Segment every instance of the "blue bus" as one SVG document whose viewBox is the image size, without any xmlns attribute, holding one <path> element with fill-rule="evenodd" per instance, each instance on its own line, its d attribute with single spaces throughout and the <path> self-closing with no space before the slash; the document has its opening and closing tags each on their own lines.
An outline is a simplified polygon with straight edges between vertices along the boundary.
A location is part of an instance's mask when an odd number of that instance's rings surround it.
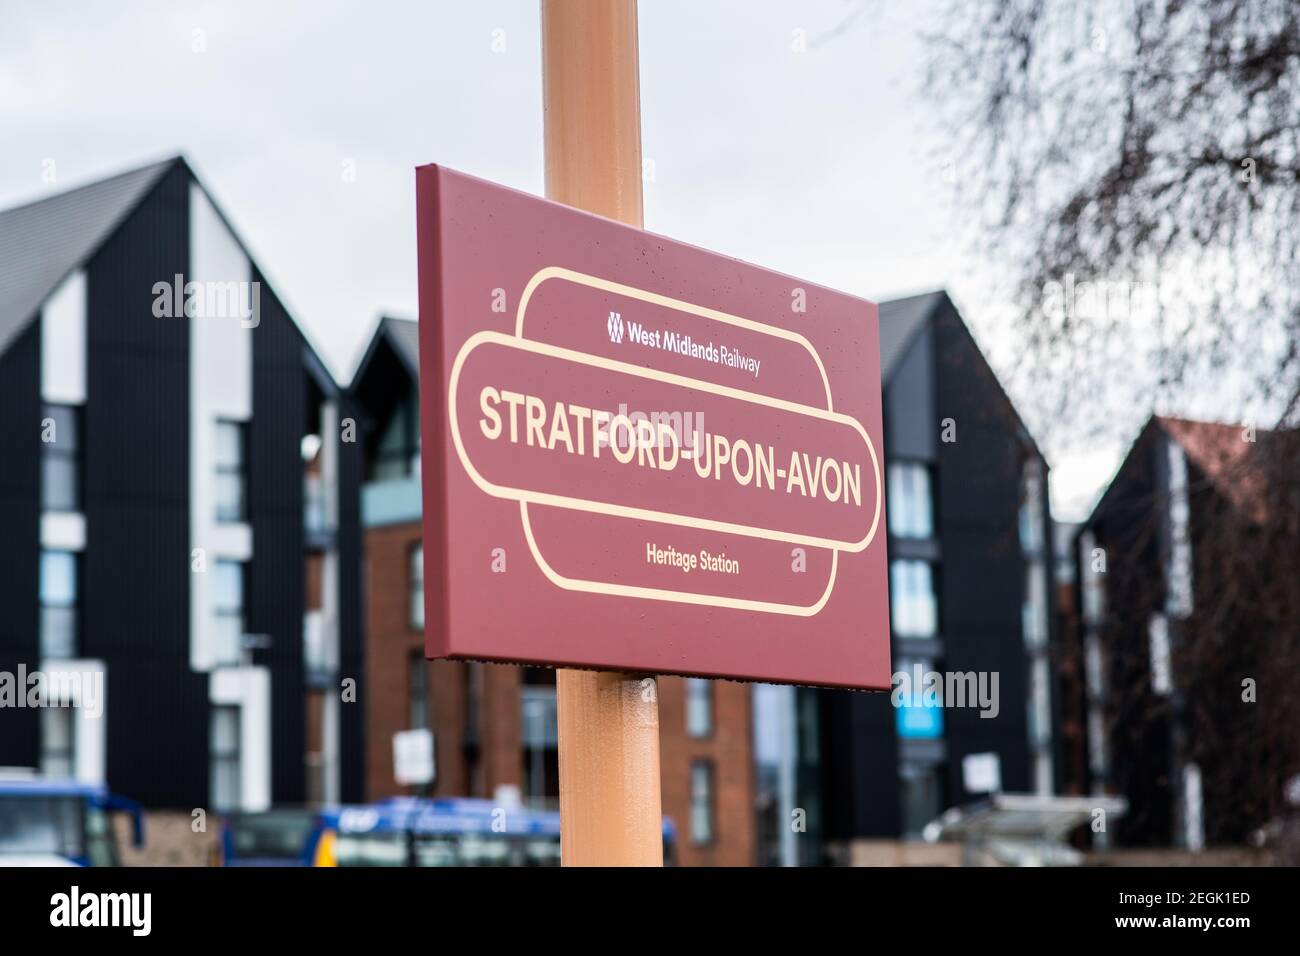
<svg viewBox="0 0 1300 956">
<path fill-rule="evenodd" d="M 366 805 L 349 805 L 319 811 L 273 810 L 258 814 L 229 814 L 222 819 L 218 864 L 230 866 L 267 865 L 340 867 L 557 866 L 560 862 L 560 821 L 558 812 L 502 807 L 488 800 L 467 798 L 430 799 L 397 797 Z M 675 832 L 671 820 L 664 819 L 665 863 L 671 863 Z"/>
<path fill-rule="evenodd" d="M 294 808 L 277 808 L 258 812 L 229 812 L 221 815 L 219 835 L 213 850 L 212 865 L 238 867 L 281 866 L 311 866 L 309 841 L 317 825 L 317 812 L 310 809 Z"/>
<path fill-rule="evenodd" d="M 111 794 L 103 785 L 26 774 L 18 776 L 0 775 L 0 866 L 115 866 L 121 864 L 111 818 L 114 813 L 125 813 L 131 817 L 133 845 L 143 846 L 143 822 L 140 806 L 133 801 Z"/>
</svg>

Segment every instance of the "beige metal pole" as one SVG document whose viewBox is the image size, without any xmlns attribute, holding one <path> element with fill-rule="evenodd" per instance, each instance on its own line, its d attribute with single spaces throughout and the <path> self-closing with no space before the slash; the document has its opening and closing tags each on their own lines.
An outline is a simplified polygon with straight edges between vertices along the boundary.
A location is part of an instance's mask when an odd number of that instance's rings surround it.
<svg viewBox="0 0 1300 956">
<path fill-rule="evenodd" d="M 541 0 L 547 197 L 640 227 L 642 223 L 642 197 L 636 0 Z M 662 844 L 657 689 L 653 679 L 628 674 L 560 669 L 557 675 L 562 861 L 567 866 L 662 866 Z"/>
</svg>

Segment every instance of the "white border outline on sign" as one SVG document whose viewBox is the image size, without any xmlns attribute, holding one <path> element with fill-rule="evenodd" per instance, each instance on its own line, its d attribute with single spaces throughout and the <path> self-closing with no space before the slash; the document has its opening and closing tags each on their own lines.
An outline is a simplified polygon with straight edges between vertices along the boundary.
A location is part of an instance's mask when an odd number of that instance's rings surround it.
<svg viewBox="0 0 1300 956">
<path fill-rule="evenodd" d="M 837 577 L 839 551 L 861 552 L 870 544 L 878 529 L 883 493 L 879 461 L 873 442 L 859 421 L 834 410 L 828 377 L 821 359 L 807 339 L 797 333 L 560 267 L 548 267 L 537 271 L 527 284 L 518 308 L 515 337 L 494 331 L 478 332 L 463 343 L 452 366 L 448 389 L 448 411 L 454 445 L 466 473 L 487 495 L 520 502 L 521 520 L 529 548 L 538 567 L 553 584 L 567 590 L 812 617 L 823 609 L 831 594 Z M 860 541 L 847 542 L 618 505 L 500 486 L 486 480 L 472 464 L 461 438 L 456 407 L 456 393 L 463 364 L 472 350 L 488 342 L 645 378 L 849 425 L 863 438 L 871 459 L 877 500 L 870 529 Z M 811 546 L 832 551 L 832 566 L 825 590 L 813 605 L 797 605 L 570 578 L 557 573 L 545 559 L 536 541 L 527 508 L 530 503 L 657 522 Z M 827 410 L 654 369 L 650 369 L 522 337 L 527 304 L 536 288 L 549 278 L 560 278 L 792 341 L 803 346 L 815 361 L 826 392 Z"/>
</svg>

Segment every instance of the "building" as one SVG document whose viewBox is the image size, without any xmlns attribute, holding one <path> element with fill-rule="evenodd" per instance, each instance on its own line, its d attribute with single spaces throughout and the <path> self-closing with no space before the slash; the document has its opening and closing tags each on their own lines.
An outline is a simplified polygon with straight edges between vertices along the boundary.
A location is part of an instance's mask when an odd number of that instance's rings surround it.
<svg viewBox="0 0 1300 956">
<path fill-rule="evenodd" d="M 914 838 L 946 808 L 972 801 L 991 791 L 1054 793 L 1060 788 L 1054 751 L 1055 697 L 1049 654 L 1055 614 L 1046 463 L 947 294 L 936 292 L 883 303 L 880 308 L 881 366 L 884 401 L 886 500 L 894 672 L 921 688 L 932 672 L 945 681 L 944 706 L 926 706 L 927 699 L 906 699 L 896 708 L 889 694 L 821 690 L 819 713 L 820 830 L 830 858 L 841 861 L 883 860 L 871 848 Z"/>
<path fill-rule="evenodd" d="M 421 519 L 418 334 L 416 322 L 385 318 L 380 321 L 354 376 L 348 395 L 358 414 L 359 438 L 351 450 L 360 460 L 365 592 L 365 794 L 369 800 L 406 791 L 395 779 L 393 736 L 403 730 L 426 729 L 433 734 L 436 777 L 428 791 L 437 796 L 474 796 L 558 807 L 558 761 L 554 670 L 475 662 L 424 660 L 424 574 L 435 573 L 442 556 L 424 554 Z M 665 677 L 658 680 L 663 810 L 677 825 L 677 861 L 684 864 L 750 865 L 755 857 L 751 707 L 747 684 Z"/>
<path fill-rule="evenodd" d="M 1058 753 L 1061 761 L 1060 777 L 1064 795 L 1085 796 L 1087 775 L 1086 690 L 1079 609 L 1078 580 L 1074 549 L 1081 524 L 1053 521 L 1057 624 L 1053 649 L 1053 666 L 1056 674 L 1060 716 Z"/>
<path fill-rule="evenodd" d="M 183 158 L 173 158 L 0 213 L 0 542 L 0 672 L 45 675 L 48 707 L 0 707 L 0 763 L 106 783 L 149 808 L 251 809 L 353 797 L 360 759 L 360 710 L 343 702 L 340 680 L 359 673 L 360 614 L 353 486 L 341 455 L 343 428 L 337 387 L 210 194 Z"/>
<path fill-rule="evenodd" d="M 1096 846 L 1174 846 L 1193 851 L 1212 845 L 1241 844 L 1256 829 L 1285 812 L 1285 789 L 1300 771 L 1300 710 L 1293 691 L 1300 668 L 1294 637 L 1300 633 L 1300 584 L 1293 567 L 1300 544 L 1300 434 L 1155 416 L 1147 422 L 1076 539 L 1088 757 L 1086 771 L 1072 789 L 1125 796 L 1130 807 L 1117 826 L 1094 836 Z"/>
<path fill-rule="evenodd" d="M 553 686 L 532 673 L 526 690 L 519 668 L 488 664 L 424 660 L 424 558 L 421 517 L 418 336 L 416 323 L 384 317 L 379 324 L 356 371 L 348 394 L 358 412 L 359 440 L 351 451 L 359 460 L 365 601 L 365 798 L 374 799 L 407 791 L 395 779 L 393 736 L 400 731 L 424 728 L 433 732 L 436 776 L 429 792 L 437 796 L 460 795 L 527 794 L 539 800 L 558 796 L 554 730 Z"/>
</svg>

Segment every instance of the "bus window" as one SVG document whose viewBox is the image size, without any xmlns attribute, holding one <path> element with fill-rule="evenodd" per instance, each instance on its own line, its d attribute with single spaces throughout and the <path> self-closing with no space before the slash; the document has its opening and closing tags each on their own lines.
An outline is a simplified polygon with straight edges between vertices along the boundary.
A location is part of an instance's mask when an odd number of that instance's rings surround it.
<svg viewBox="0 0 1300 956">
<path fill-rule="evenodd" d="M 85 809 L 86 856 L 89 865 L 95 867 L 111 867 L 119 865 L 116 840 L 112 829 L 111 816 L 101 807 L 91 805 Z"/>
<path fill-rule="evenodd" d="M 492 836 L 467 833 L 462 836 L 460 842 L 460 858 L 459 865 L 468 866 L 507 866 L 511 864 L 511 839 L 498 836 Z"/>
<path fill-rule="evenodd" d="M 400 833 L 356 834 L 340 833 L 335 841 L 334 852 L 337 866 L 343 867 L 406 866 L 408 852 L 405 837 Z"/>
<path fill-rule="evenodd" d="M 54 856 L 71 860 L 83 858 L 83 800 L 75 796 L 43 796 L 36 798 L 25 795 L 7 795 L 0 795 L 0 857 L 7 856 L 37 857 Z"/>
<path fill-rule="evenodd" d="M 465 865 L 459 857 L 457 836 L 452 835 L 443 836 L 421 836 L 415 840 L 415 865 L 422 867 L 448 867 Z"/>
<path fill-rule="evenodd" d="M 559 866 L 561 861 L 560 848 L 560 842 L 556 839 L 528 839 L 524 845 L 524 857 L 523 864 L 529 866 Z"/>
<path fill-rule="evenodd" d="M 422 867 L 469 866 L 559 866 L 561 859 L 559 812 L 517 807 L 506 813 L 486 800 L 471 798 L 420 799 L 403 797 L 391 798 L 368 805 L 320 811 L 307 856 L 319 866 L 418 866 Z M 666 818 L 663 823 L 665 863 L 673 864 L 675 826 Z"/>
<path fill-rule="evenodd" d="M 304 848 L 312 830 L 314 815 L 310 810 L 279 809 L 256 813 L 232 813 L 222 819 L 223 830 L 222 843 L 225 865 L 300 865 L 303 861 Z"/>
</svg>

